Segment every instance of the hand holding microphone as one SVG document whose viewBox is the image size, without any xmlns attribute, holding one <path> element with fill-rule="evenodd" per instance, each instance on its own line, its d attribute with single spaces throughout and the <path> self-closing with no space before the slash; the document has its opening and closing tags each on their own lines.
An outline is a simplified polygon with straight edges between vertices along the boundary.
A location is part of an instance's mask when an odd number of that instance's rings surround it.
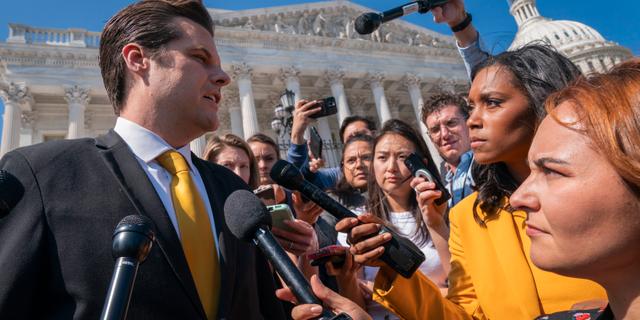
<svg viewBox="0 0 640 320">
<path fill-rule="evenodd" d="M 300 170 L 290 163 L 284 160 L 278 160 L 272 168 L 270 175 L 275 182 L 286 188 L 299 191 L 305 196 L 317 204 L 339 220 L 356 221 L 351 227 L 357 225 L 357 216 L 348 209 L 330 197 L 316 186 L 305 180 Z M 421 250 L 411 241 L 401 236 L 391 229 L 380 222 L 377 225 L 378 238 L 382 239 L 384 248 L 379 251 L 378 257 L 399 274 L 406 278 L 410 277 L 424 261 L 425 257 Z M 337 231 L 349 232 L 349 229 Z"/>
<path fill-rule="evenodd" d="M 381 24 L 401 17 L 416 12 L 423 14 L 435 8 L 445 4 L 450 0 L 421 0 L 408 3 L 404 5 L 379 13 L 375 13 L 371 12 L 360 15 L 355 22 L 355 28 L 358 33 L 363 35 L 372 33 L 379 28 Z"/>
</svg>

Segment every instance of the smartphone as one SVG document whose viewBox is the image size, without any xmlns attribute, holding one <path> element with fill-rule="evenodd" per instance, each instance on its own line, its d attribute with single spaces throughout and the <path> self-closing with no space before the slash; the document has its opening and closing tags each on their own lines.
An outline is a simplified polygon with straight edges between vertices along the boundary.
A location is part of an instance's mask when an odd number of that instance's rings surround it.
<svg viewBox="0 0 640 320">
<path fill-rule="evenodd" d="M 287 204 L 277 204 L 275 205 L 271 205 L 267 206 L 267 210 L 268 209 L 271 215 L 272 221 L 272 226 L 285 230 L 293 232 L 295 231 L 283 222 L 287 220 L 293 221 L 294 219 L 292 212 Z"/>
<path fill-rule="evenodd" d="M 327 116 L 332 115 L 337 113 L 337 106 L 336 101 L 334 97 L 328 97 L 323 99 L 318 103 L 321 108 L 321 111 L 309 116 L 311 118 L 318 118 Z"/>
<path fill-rule="evenodd" d="M 418 177 L 422 177 L 431 182 L 435 183 L 438 190 L 442 192 L 442 196 L 434 201 L 438 206 L 449 200 L 451 196 L 448 191 L 438 178 L 436 178 L 437 176 L 430 172 L 420 157 L 415 153 L 413 153 L 407 157 L 404 162 L 407 167 L 411 172 L 413 176 Z"/>
<path fill-rule="evenodd" d="M 331 245 L 322 248 L 315 252 L 308 255 L 308 259 L 311 259 L 310 266 L 316 266 L 323 265 L 327 262 L 332 262 L 333 265 L 338 268 L 342 267 L 344 265 L 346 257 L 346 252 L 345 247 L 338 245 Z"/>
<path fill-rule="evenodd" d="M 312 126 L 309 128 L 310 132 L 309 149 L 314 158 L 319 159 L 323 156 L 322 155 L 323 141 L 316 128 Z"/>
</svg>

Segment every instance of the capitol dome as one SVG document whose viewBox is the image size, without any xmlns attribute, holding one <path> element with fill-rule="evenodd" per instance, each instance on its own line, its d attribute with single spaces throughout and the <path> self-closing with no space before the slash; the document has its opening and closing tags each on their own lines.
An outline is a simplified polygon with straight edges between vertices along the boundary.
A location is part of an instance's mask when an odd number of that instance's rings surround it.
<svg viewBox="0 0 640 320">
<path fill-rule="evenodd" d="M 576 64 L 585 73 L 606 71 L 613 65 L 631 57 L 631 51 L 614 42 L 606 40 L 598 31 L 580 22 L 564 20 L 554 20 L 541 16 L 538 11 L 535 0 L 507 0 L 510 6 L 510 12 L 518 26 L 518 31 L 509 49 L 514 50 L 534 41 L 542 41 L 548 43 L 564 54 Z"/>
</svg>

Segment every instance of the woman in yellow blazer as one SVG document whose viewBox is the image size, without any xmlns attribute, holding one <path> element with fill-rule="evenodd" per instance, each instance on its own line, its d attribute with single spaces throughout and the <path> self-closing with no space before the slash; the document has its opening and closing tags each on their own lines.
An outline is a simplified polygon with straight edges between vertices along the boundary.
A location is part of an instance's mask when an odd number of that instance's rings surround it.
<svg viewBox="0 0 640 320">
<path fill-rule="evenodd" d="M 530 173 L 526 158 L 537 126 L 545 114 L 544 101 L 549 94 L 564 87 L 579 75 L 579 71 L 569 60 L 550 48 L 538 45 L 529 45 L 515 51 L 506 52 L 491 58 L 477 69 L 469 94 L 470 116 L 467 122 L 470 131 L 471 145 L 478 168 L 473 174 L 479 190 L 458 204 L 450 213 L 449 249 L 451 254 L 448 295 L 445 299 L 434 284 L 418 272 L 407 280 L 377 260 L 383 253 L 386 235 L 376 235 L 380 221 L 369 215 L 363 215 L 356 219 L 345 219 L 336 226 L 337 230 L 349 231 L 351 251 L 357 263 L 381 265 L 374 286 L 374 299 L 404 319 L 514 319 L 530 320 L 540 315 L 570 309 L 574 304 L 595 299 L 606 299 L 605 290 L 593 282 L 560 276 L 541 270 L 534 266 L 529 258 L 530 241 L 525 232 L 525 213 L 511 210 L 507 199 Z M 412 182 L 426 223 L 442 223 L 443 211 L 432 203 L 440 194 L 433 184 L 416 177 Z"/>
</svg>

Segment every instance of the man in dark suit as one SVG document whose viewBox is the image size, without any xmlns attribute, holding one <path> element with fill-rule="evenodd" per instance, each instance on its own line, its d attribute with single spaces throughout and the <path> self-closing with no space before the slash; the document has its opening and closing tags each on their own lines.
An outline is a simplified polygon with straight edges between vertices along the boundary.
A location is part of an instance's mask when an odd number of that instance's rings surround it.
<svg viewBox="0 0 640 320">
<path fill-rule="evenodd" d="M 249 188 L 235 174 L 221 167 L 199 159 L 188 150 L 190 141 L 218 127 L 217 111 L 221 88 L 229 83 L 229 78 L 222 70 L 214 42 L 211 18 L 199 1 L 175 0 L 148 0 L 133 4 L 113 16 L 103 31 L 100 50 L 100 65 L 105 86 L 118 118 L 114 130 L 96 139 L 57 141 L 14 150 L 0 160 L 0 167 L 16 176 L 25 189 L 24 196 L 8 216 L 0 220 L 0 319 L 96 319 L 100 316 L 114 264 L 111 254 L 112 232 L 122 217 L 133 214 L 145 215 L 152 220 L 157 239 L 146 261 L 140 266 L 129 309 L 128 319 L 279 319 L 285 317 L 281 305 L 274 295 L 274 281 L 265 258 L 254 247 L 233 237 L 224 222 L 223 205 L 226 198 L 233 190 Z M 179 164 L 165 164 L 161 157 L 169 153 Z M 189 191 L 186 195 L 177 191 L 176 186 L 188 182 Z M 212 249 L 193 255 L 206 244 Z M 176 172 L 171 168 L 184 167 Z"/>
</svg>

